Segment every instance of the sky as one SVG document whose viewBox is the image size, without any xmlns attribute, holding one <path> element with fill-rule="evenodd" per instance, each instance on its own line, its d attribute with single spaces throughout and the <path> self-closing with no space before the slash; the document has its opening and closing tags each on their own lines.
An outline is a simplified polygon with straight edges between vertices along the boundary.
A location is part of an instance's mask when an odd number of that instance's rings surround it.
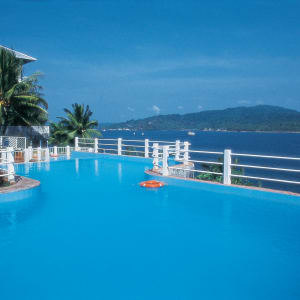
<svg viewBox="0 0 300 300">
<path fill-rule="evenodd" d="M 125 121 L 158 114 L 183 113 L 240 106 L 249 106 L 261 104 L 275 105 L 300 110 L 300 1 L 284 0 L 228 0 L 224 1 L 176 0 L 120 0 L 68 1 L 34 0 L 28 1 L 0 0 L 1 8 L 0 29 L 0 44 L 37 58 L 39 60 L 25 66 L 25 76 L 37 71 L 44 73 L 41 84 L 44 88 L 44 97 L 49 102 L 49 119 L 56 122 L 56 116 L 63 116 L 63 108 L 69 108 L 74 102 L 88 104 L 100 123 Z"/>
</svg>

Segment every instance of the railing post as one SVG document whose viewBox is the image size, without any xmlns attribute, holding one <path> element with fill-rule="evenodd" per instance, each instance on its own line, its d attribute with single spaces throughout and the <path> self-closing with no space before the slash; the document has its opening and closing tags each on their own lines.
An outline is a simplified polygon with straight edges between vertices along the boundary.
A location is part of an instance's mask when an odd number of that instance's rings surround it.
<svg viewBox="0 0 300 300">
<path fill-rule="evenodd" d="M 75 151 L 79 151 L 78 141 L 78 137 L 75 137 Z"/>
<path fill-rule="evenodd" d="M 162 174 L 163 176 L 167 176 L 169 175 L 168 164 L 169 148 L 169 146 L 163 146 L 163 159 Z"/>
<path fill-rule="evenodd" d="M 159 145 L 158 143 L 154 143 L 153 146 L 153 170 L 157 170 L 159 167 Z"/>
<path fill-rule="evenodd" d="M 46 148 L 45 149 L 45 161 L 49 161 L 50 159 L 50 152 L 48 147 Z"/>
<path fill-rule="evenodd" d="M 7 147 L 7 170 L 9 175 L 8 176 L 8 181 L 10 182 L 14 182 L 15 180 L 14 174 L 15 174 L 14 164 L 13 147 Z"/>
<path fill-rule="evenodd" d="M 180 156 L 180 140 L 176 140 L 175 149 L 175 160 L 179 160 Z"/>
<path fill-rule="evenodd" d="M 122 138 L 118 138 L 117 142 L 118 140 L 118 155 L 122 155 Z"/>
<path fill-rule="evenodd" d="M 184 154 L 183 163 L 184 165 L 188 165 L 189 155 L 189 142 L 184 142 Z"/>
<path fill-rule="evenodd" d="M 32 146 L 30 146 L 29 145 L 28 150 L 29 161 L 32 160 L 33 151 L 32 150 Z"/>
<path fill-rule="evenodd" d="M 145 158 L 149 158 L 149 139 L 145 139 Z"/>
<path fill-rule="evenodd" d="M 95 138 L 94 141 L 94 152 L 97 153 L 98 153 L 98 138 Z"/>
<path fill-rule="evenodd" d="M 231 150 L 229 149 L 225 149 L 224 152 L 224 157 L 223 174 L 223 184 L 228 185 L 232 184 L 231 183 Z"/>
<path fill-rule="evenodd" d="M 69 144 L 67 147 L 66 145 L 66 154 L 67 158 L 69 158 L 71 154 L 70 148 Z"/>
<path fill-rule="evenodd" d="M 41 147 L 38 147 L 37 150 L 37 161 L 41 161 Z"/>
<path fill-rule="evenodd" d="M 53 156 L 57 156 L 58 155 L 57 152 L 57 146 L 54 146 L 53 149 Z"/>
<path fill-rule="evenodd" d="M 24 152 L 24 162 L 27 163 L 30 161 L 29 151 L 28 147 L 27 150 L 25 147 Z"/>
</svg>

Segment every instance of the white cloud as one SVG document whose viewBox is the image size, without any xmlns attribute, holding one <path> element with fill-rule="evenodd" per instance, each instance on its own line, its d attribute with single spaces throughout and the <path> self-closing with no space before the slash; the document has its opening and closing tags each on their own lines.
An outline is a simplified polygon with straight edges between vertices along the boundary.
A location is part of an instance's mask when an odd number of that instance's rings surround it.
<svg viewBox="0 0 300 300">
<path fill-rule="evenodd" d="M 69 68 L 71 67 L 83 70 L 89 74 L 94 76 L 107 78 L 108 77 L 115 77 L 138 76 L 142 74 L 148 74 L 160 72 L 179 70 L 184 70 L 192 68 L 210 67 L 219 68 L 234 68 L 242 64 L 239 60 L 220 57 L 214 57 L 201 55 L 189 58 L 183 58 L 146 60 L 137 62 L 133 61 L 123 61 L 118 63 L 102 61 L 97 63 L 93 62 L 89 63 L 85 62 L 78 62 L 78 60 L 54 59 L 50 63 L 57 65 L 62 65 Z"/>
<path fill-rule="evenodd" d="M 135 110 L 135 109 L 131 107 L 127 107 L 128 110 L 132 112 L 136 111 Z"/>
<path fill-rule="evenodd" d="M 180 105 L 176 107 L 178 108 L 176 109 L 182 110 L 183 108 L 184 107 Z"/>
<path fill-rule="evenodd" d="M 152 108 L 153 111 L 157 114 L 161 113 L 160 112 L 160 108 L 156 105 L 153 105 Z"/>
<path fill-rule="evenodd" d="M 247 105 L 251 104 L 251 101 L 247 100 L 239 100 L 241 101 L 237 101 L 237 103 L 243 105 Z"/>
</svg>

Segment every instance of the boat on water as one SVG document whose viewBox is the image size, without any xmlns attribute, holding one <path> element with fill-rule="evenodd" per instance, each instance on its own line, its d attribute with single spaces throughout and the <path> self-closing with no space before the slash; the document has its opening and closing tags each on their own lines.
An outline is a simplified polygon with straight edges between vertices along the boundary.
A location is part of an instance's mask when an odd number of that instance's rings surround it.
<svg viewBox="0 0 300 300">
<path fill-rule="evenodd" d="M 195 136 L 197 134 L 195 132 L 191 131 L 190 130 L 187 134 L 191 136 Z"/>
</svg>

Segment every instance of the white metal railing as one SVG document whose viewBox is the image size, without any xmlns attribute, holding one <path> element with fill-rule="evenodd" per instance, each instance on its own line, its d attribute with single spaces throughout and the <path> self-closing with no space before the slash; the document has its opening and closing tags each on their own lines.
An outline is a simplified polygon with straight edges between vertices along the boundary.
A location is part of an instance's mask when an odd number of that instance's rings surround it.
<svg viewBox="0 0 300 300">
<path fill-rule="evenodd" d="M 191 150 L 189 142 L 174 141 L 140 140 L 116 138 L 83 139 L 79 138 L 75 138 L 75 150 L 80 151 L 98 152 L 110 154 L 140 156 L 153 158 L 153 170 L 165 176 L 171 175 L 188 178 L 194 178 L 196 173 L 201 180 L 200 174 L 210 174 L 218 178 L 219 181 L 226 185 L 230 185 L 236 182 L 233 178 L 238 178 L 248 180 L 254 180 L 288 184 L 300 184 L 300 181 L 288 178 L 278 178 L 266 176 L 257 176 L 249 175 L 235 171 L 238 169 L 263 170 L 273 172 L 282 172 L 292 174 L 300 174 L 300 157 L 291 157 L 250 154 L 234 153 L 229 149 L 221 151 Z M 246 163 L 233 162 L 233 158 L 244 157 L 250 159 L 262 159 L 294 161 L 299 161 L 299 169 L 295 168 L 261 165 L 257 163 L 252 164 Z M 174 156 L 175 163 L 171 164 L 169 159 Z M 239 184 L 244 184 L 242 179 Z"/>
<path fill-rule="evenodd" d="M 149 158 L 153 153 L 153 146 L 157 141 L 152 141 L 148 139 L 142 140 L 133 139 L 111 138 L 97 138 L 93 139 L 89 138 L 81 138 L 75 137 L 75 151 L 91 152 L 121 155 L 139 156 Z M 172 145 L 175 152 L 175 142 L 159 141 L 160 143 L 164 144 L 168 144 Z"/>
<path fill-rule="evenodd" d="M 70 157 L 71 153 L 71 151 L 74 151 L 74 147 L 68 147 L 70 146 L 62 147 L 56 147 L 58 146 L 43 148 L 40 147 L 34 148 L 30 146 L 28 148 L 24 149 L 17 150 L 13 150 L 13 154 L 14 162 L 17 163 L 23 163 L 39 161 L 49 161 L 51 156 L 52 157 L 57 157 L 61 155 L 65 156 Z"/>
<path fill-rule="evenodd" d="M 4 148 L 0 149 L 0 181 L 5 180 L 9 182 L 14 182 L 15 178 L 14 160 L 13 153 L 13 148 L 11 147 L 6 147 L 8 148 Z"/>
<path fill-rule="evenodd" d="M 178 147 L 176 153 L 179 152 L 179 156 L 177 153 L 175 156 L 175 161 L 182 163 L 171 166 L 168 166 L 167 160 L 163 166 L 162 173 L 175 176 L 189 178 L 191 177 L 194 178 L 194 174 L 201 174 L 201 173 L 218 175 L 222 176 L 223 173 L 205 170 L 200 168 L 196 169 L 195 164 L 200 165 L 198 164 L 217 165 L 223 166 L 223 162 L 200 159 L 191 159 L 191 156 L 203 154 L 208 155 L 223 155 L 223 152 L 218 152 L 199 150 L 192 150 L 188 147 L 190 147 L 190 143 L 184 142 L 185 143 L 180 143 Z"/>
<path fill-rule="evenodd" d="M 49 147 L 50 157 L 58 157 L 60 155 L 64 155 L 69 156 L 71 155 L 71 151 L 75 151 L 73 150 L 76 148 L 68 146 L 63 147 L 57 146 L 52 146 L 54 147 Z"/>
<path fill-rule="evenodd" d="M 285 172 L 298 173 L 300 174 L 300 169 L 288 168 L 284 168 L 265 166 L 245 164 L 236 163 L 232 163 L 230 157 L 230 159 L 227 163 L 232 167 L 238 167 L 246 169 L 252 169 L 265 170 Z M 260 158 L 274 160 L 278 160 L 299 161 L 300 163 L 300 157 L 293 157 L 275 156 L 267 155 L 247 154 L 235 153 L 231 153 L 231 150 L 227 150 L 230 152 L 230 156 L 237 157 Z M 252 176 L 240 174 L 229 174 L 230 177 L 242 178 L 254 180 L 268 181 L 280 183 L 296 184 L 300 184 L 300 181 L 292 180 L 288 180 L 277 178 L 273 178 L 256 176 Z"/>
<path fill-rule="evenodd" d="M 163 146 L 164 150 L 162 159 L 164 163 L 160 171 L 162 175 L 180 175 L 184 177 L 192 177 L 189 175 L 196 173 L 203 173 L 221 176 L 223 184 L 229 185 L 232 184 L 232 178 L 237 178 L 262 181 L 291 184 L 300 184 L 300 181 L 263 176 L 258 176 L 246 175 L 242 173 L 240 174 L 232 173 L 236 168 L 245 169 L 251 169 L 272 171 L 287 172 L 292 174 L 296 173 L 300 174 L 300 169 L 292 168 L 268 166 L 256 164 L 234 163 L 232 161 L 233 157 L 260 158 L 264 159 L 277 160 L 300 161 L 300 157 L 293 157 L 275 156 L 251 154 L 232 153 L 230 149 L 226 149 L 222 152 L 198 150 L 190 150 L 189 146 L 186 142 L 184 148 L 180 150 L 181 155 L 178 161 L 183 163 L 181 165 L 169 166 L 168 163 L 168 147 Z M 200 159 L 191 159 L 190 154 L 216 155 L 222 160 L 215 161 Z M 195 168 L 195 164 L 202 164 L 217 166 L 221 166 L 220 172 L 216 172 L 199 168 Z M 155 160 L 153 163 L 154 167 L 156 166 Z"/>
<path fill-rule="evenodd" d="M 56 146 L 48 148 L 44 148 L 38 147 L 39 148 L 34 148 L 30 147 L 23 149 L 15 149 L 12 147 L 0 148 L 0 181 L 5 180 L 9 182 L 14 182 L 15 178 L 15 172 L 14 163 L 18 163 L 22 162 L 26 163 L 36 161 L 38 162 L 43 161 L 49 161 L 51 156 L 56 153 L 57 154 L 53 156 L 64 155 L 70 158 L 71 151 L 75 149 L 69 146 L 63 147 L 56 147 Z"/>
</svg>

